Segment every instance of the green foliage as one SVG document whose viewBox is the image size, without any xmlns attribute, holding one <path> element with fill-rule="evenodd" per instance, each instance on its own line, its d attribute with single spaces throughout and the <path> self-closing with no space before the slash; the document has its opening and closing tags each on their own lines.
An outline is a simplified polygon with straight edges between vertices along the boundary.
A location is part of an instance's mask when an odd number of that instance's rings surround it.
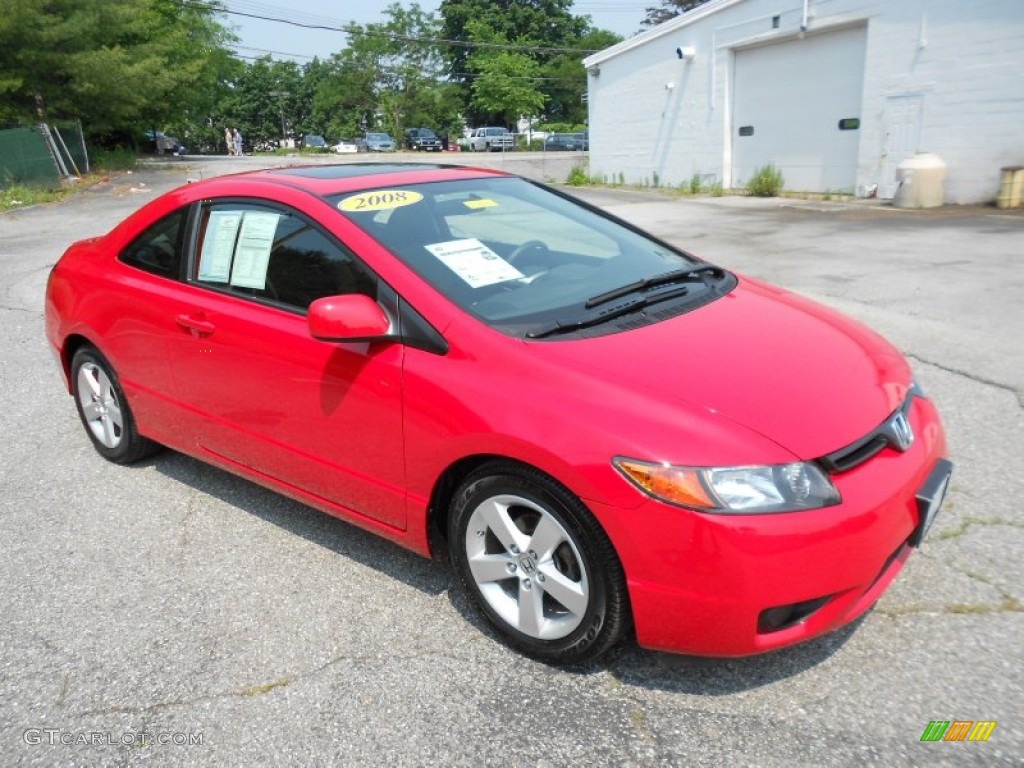
<svg viewBox="0 0 1024 768">
<path fill-rule="evenodd" d="M 528 55 L 507 51 L 483 56 L 473 65 L 478 73 L 471 86 L 472 95 L 471 104 L 478 112 L 501 116 L 500 124 L 512 126 L 520 115 L 538 115 L 545 104 L 545 97 L 535 85 L 540 74 L 539 66 Z"/>
<path fill-rule="evenodd" d="M 543 151 L 544 147 L 544 139 L 538 138 L 534 138 L 528 142 L 526 136 L 521 135 L 518 139 L 517 144 L 517 148 L 521 151 Z"/>
<path fill-rule="evenodd" d="M 444 62 L 438 47 L 422 40 L 440 36 L 440 20 L 414 3 L 406 9 L 395 2 L 384 11 L 385 22 L 380 23 L 348 26 L 349 46 L 328 61 L 312 97 L 312 126 L 317 132 L 332 138 L 362 135 L 364 120 L 367 130 L 386 131 L 400 143 L 406 127 L 430 127 L 443 136 L 461 131 L 459 108 L 462 100 L 457 88 L 444 80 Z"/>
<path fill-rule="evenodd" d="M 747 190 L 750 195 L 758 197 L 770 197 L 777 196 L 784 186 L 784 179 L 782 173 L 772 163 L 757 169 L 747 184 Z"/>
<path fill-rule="evenodd" d="M 704 191 L 700 174 L 696 173 L 692 175 L 692 176 L 689 182 L 689 192 L 692 194 L 698 194 Z"/>
<path fill-rule="evenodd" d="M 567 176 L 566 183 L 572 186 L 583 186 L 589 184 L 590 180 L 584 168 L 579 165 L 574 165 Z"/>
<path fill-rule="evenodd" d="M 70 190 L 66 188 L 53 190 L 38 186 L 18 184 L 10 186 L 0 187 L 0 211 L 7 211 L 47 202 L 51 202 L 63 199 L 70 194 Z"/>
<path fill-rule="evenodd" d="M 550 119 L 582 124 L 586 117 L 586 106 L 582 99 L 586 89 L 586 75 L 581 62 L 587 53 L 608 47 L 622 39 L 613 33 L 592 28 L 587 17 L 572 15 L 572 0 L 441 0 L 442 37 L 465 43 L 483 44 L 490 47 L 450 46 L 446 52 L 449 79 L 462 86 L 463 110 L 470 125 L 511 123 L 508 117 L 519 106 L 532 107 L 538 103 Z M 486 72 L 493 81 L 504 79 L 501 87 L 512 95 L 514 103 L 482 98 L 483 86 L 474 89 L 476 80 Z M 537 117 L 542 113 L 523 110 L 513 116 Z M 496 62 L 503 54 L 512 55 Z"/>
<path fill-rule="evenodd" d="M 199 0 L 183 5 L 166 0 L 23 0 L 6 4 L 0 19 L 0 120 L 25 122 L 80 117 L 88 133 L 134 135 L 153 124 L 159 127 L 178 119 L 207 97 L 209 83 L 217 79 L 214 73 L 231 59 L 224 46 L 233 38 L 217 21 L 215 5 Z"/>
<path fill-rule="evenodd" d="M 137 166 L 137 157 L 135 153 L 125 148 L 117 148 L 115 149 L 91 149 L 89 153 L 90 165 L 93 171 L 97 173 L 130 170 Z"/>
<path fill-rule="evenodd" d="M 642 24 L 648 27 L 660 24 L 708 2 L 710 0 L 660 0 L 659 5 L 655 7 L 648 7 L 646 11 L 647 15 Z"/>
<path fill-rule="evenodd" d="M 549 133 L 580 133 L 584 131 L 587 126 L 581 123 L 547 122 L 534 125 L 534 130 L 543 131 Z"/>
<path fill-rule="evenodd" d="M 265 58 L 245 63 L 228 48 L 236 38 L 222 23 L 222 0 L 8 0 L 0 13 L 0 122 L 31 122 L 80 117 L 91 140 L 107 147 L 134 146 L 147 128 L 178 137 L 191 151 L 224 153 L 224 128 L 239 128 L 248 148 L 273 146 L 283 138 L 318 132 L 330 140 L 361 135 L 365 129 L 389 131 L 400 142 L 405 128 L 426 126 L 455 142 L 468 117 L 472 124 L 512 124 L 523 115 L 565 124 L 562 132 L 580 132 L 586 119 L 586 76 L 580 61 L 588 52 L 605 48 L 620 40 L 615 34 L 590 27 L 588 17 L 573 15 L 571 0 L 442 0 L 439 15 L 413 5 L 391 4 L 380 23 L 348 26 L 348 46 L 329 59 L 302 64 Z M 489 47 L 440 46 L 430 41 L 442 38 L 493 44 Z"/>
</svg>

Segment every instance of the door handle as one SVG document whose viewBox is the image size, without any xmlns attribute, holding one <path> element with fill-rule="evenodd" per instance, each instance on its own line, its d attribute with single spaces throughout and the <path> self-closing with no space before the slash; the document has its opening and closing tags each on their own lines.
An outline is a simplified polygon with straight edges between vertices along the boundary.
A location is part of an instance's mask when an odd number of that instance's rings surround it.
<svg viewBox="0 0 1024 768">
<path fill-rule="evenodd" d="M 176 315 L 175 321 L 178 325 L 190 331 L 192 335 L 197 337 L 212 334 L 215 329 L 215 325 L 208 321 L 196 318 L 186 314 Z"/>
</svg>

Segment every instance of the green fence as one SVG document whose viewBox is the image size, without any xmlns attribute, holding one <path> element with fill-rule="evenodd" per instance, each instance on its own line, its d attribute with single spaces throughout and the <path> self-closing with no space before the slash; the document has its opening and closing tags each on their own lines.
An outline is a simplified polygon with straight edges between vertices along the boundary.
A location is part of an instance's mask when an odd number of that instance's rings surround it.
<svg viewBox="0 0 1024 768">
<path fill-rule="evenodd" d="M 58 185 L 60 177 L 57 167 L 41 133 L 37 128 L 22 127 L 9 129 L 0 131 L 0 188 L 16 184 L 27 184 L 39 186 L 54 187 Z"/>
<path fill-rule="evenodd" d="M 28 127 L 16 127 L 0 130 L 0 188 L 16 184 L 24 184 L 54 188 L 59 185 L 63 174 L 48 144 L 41 126 Z M 88 172 L 88 160 L 79 122 L 50 124 L 49 129 L 54 148 L 59 155 L 64 168 L 71 176 Z"/>
</svg>

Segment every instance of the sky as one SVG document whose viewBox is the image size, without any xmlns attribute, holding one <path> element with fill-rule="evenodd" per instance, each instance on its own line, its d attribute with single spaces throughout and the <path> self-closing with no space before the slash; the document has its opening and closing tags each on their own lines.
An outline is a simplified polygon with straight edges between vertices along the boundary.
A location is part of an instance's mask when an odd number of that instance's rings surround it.
<svg viewBox="0 0 1024 768">
<path fill-rule="evenodd" d="M 270 53 L 276 59 L 291 59 L 301 64 L 315 56 L 326 58 L 345 47 L 346 37 L 340 32 L 303 28 L 287 24 L 256 19 L 249 16 L 263 16 L 280 18 L 311 25 L 342 26 L 351 22 L 364 24 L 382 21 L 382 11 L 394 0 L 266 0 L 224 0 L 229 13 L 225 18 L 227 25 L 232 27 L 240 39 L 235 49 L 239 56 L 255 58 Z M 629 37 L 640 30 L 646 7 L 656 5 L 658 0 L 575 0 L 572 11 L 579 15 L 590 15 L 595 26 Z M 423 10 L 437 12 L 441 0 L 419 0 Z M 402 4 L 407 6 L 411 3 L 406 0 Z"/>
</svg>

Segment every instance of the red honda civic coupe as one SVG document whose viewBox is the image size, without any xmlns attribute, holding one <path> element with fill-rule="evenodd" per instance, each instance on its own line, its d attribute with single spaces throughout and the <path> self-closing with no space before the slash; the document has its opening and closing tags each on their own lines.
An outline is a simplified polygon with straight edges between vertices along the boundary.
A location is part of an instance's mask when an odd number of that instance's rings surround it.
<svg viewBox="0 0 1024 768">
<path fill-rule="evenodd" d="M 281 169 L 217 178 L 185 186 L 149 203 L 105 235 L 73 244 L 51 271 L 46 294 L 46 330 L 87 435 L 103 458 L 126 464 L 169 446 L 367 529 L 426 556 L 441 533 L 458 581 L 511 646 L 542 660 L 573 664 L 595 658 L 632 632 L 642 647 L 699 655 L 740 656 L 776 649 L 828 632 L 857 618 L 875 602 L 925 535 L 940 506 L 951 474 L 941 422 L 900 353 L 873 332 L 820 305 L 692 256 L 555 189 L 495 171 L 421 164 L 355 164 Z"/>
</svg>

